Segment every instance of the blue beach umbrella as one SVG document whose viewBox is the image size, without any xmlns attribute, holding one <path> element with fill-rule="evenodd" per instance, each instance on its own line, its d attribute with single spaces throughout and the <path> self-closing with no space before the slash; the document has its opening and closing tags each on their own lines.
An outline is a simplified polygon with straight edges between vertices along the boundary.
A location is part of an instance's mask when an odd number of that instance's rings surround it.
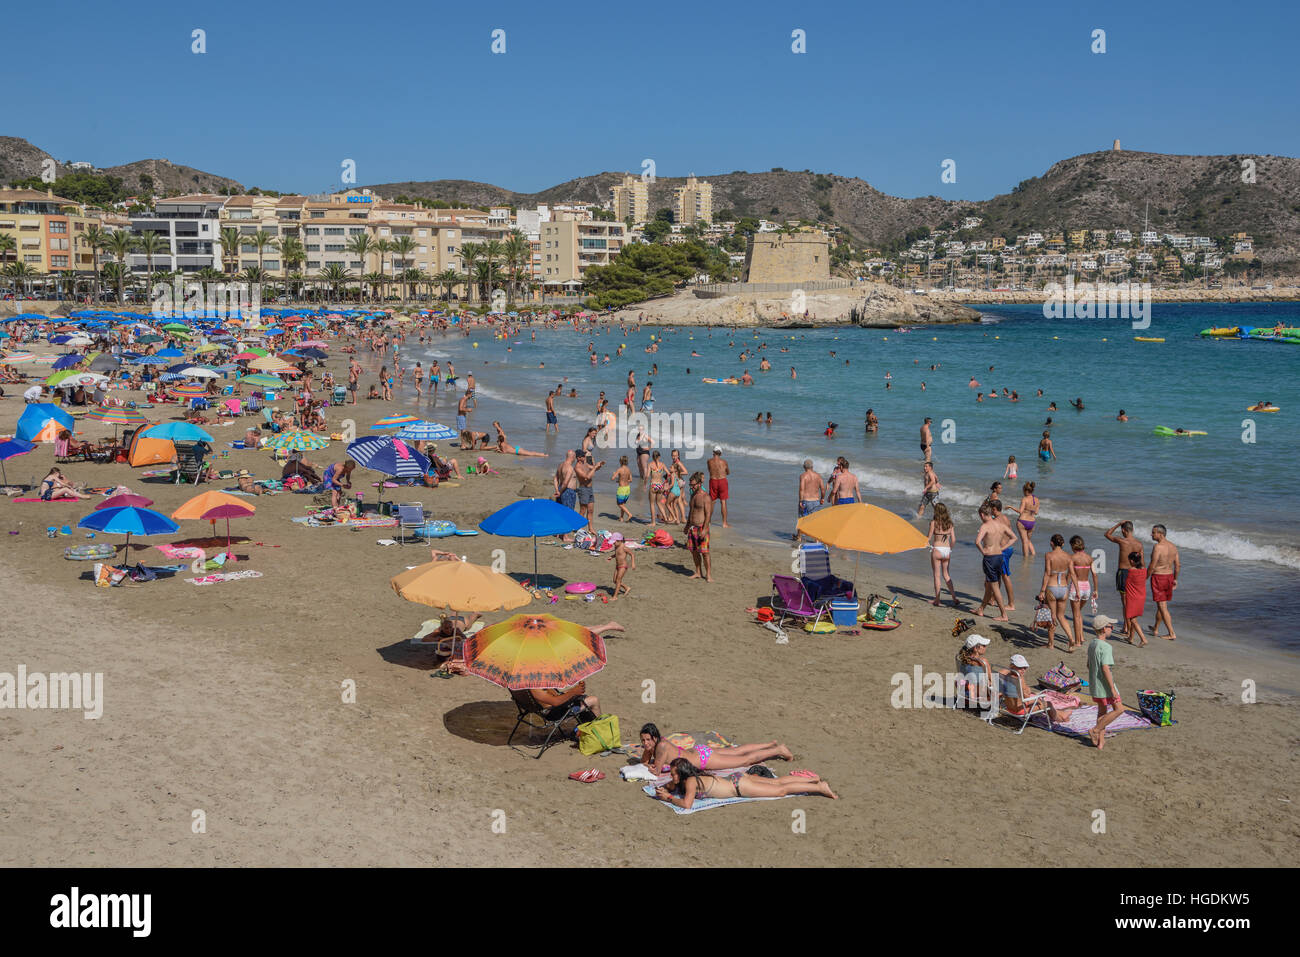
<svg viewBox="0 0 1300 957">
<path fill-rule="evenodd" d="M 53 371 L 62 371 L 76 366 L 82 362 L 85 357 L 79 354 L 65 354 L 56 359 L 52 366 Z"/>
<path fill-rule="evenodd" d="M 76 527 L 111 534 L 123 534 L 127 535 L 125 552 L 128 556 L 131 534 L 146 536 L 178 532 L 179 526 L 167 516 L 147 508 L 125 506 L 94 511 L 80 520 Z"/>
<path fill-rule="evenodd" d="M 213 436 L 201 428 L 188 422 L 165 422 L 150 429 L 149 436 L 151 438 L 170 440 L 174 442 L 214 442 Z"/>
<path fill-rule="evenodd" d="M 408 478 L 420 478 L 428 471 L 430 464 L 426 457 L 406 444 L 403 440 L 387 436 L 365 436 L 350 443 L 347 448 L 348 453 L 361 467 L 378 472 L 385 477 Z M 381 478 L 378 500 L 382 501 L 383 483 Z"/>
<path fill-rule="evenodd" d="M 52 421 L 59 426 L 71 430 L 75 428 L 75 422 L 71 415 L 56 405 L 49 403 L 34 403 L 26 406 L 17 423 L 15 430 L 15 437 L 27 441 L 40 441 L 37 437 L 41 435 L 49 426 Z"/>
<path fill-rule="evenodd" d="M 33 443 L 20 439 L 13 439 L 0 443 L 0 473 L 6 486 L 8 485 L 7 474 L 4 470 L 4 463 L 9 458 L 31 452 L 36 447 Z"/>
<path fill-rule="evenodd" d="M 534 547 L 534 579 L 537 579 L 537 536 L 564 534 L 588 526 L 588 519 L 571 508 L 549 499 L 528 498 L 512 503 L 489 516 L 480 523 L 480 529 L 488 533 L 505 537 L 532 537 Z"/>
</svg>

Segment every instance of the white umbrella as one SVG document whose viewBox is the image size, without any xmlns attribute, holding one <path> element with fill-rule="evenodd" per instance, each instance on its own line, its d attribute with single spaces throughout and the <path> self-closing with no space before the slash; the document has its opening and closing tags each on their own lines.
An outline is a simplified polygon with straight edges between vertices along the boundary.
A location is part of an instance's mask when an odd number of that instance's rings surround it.
<svg viewBox="0 0 1300 957">
<path fill-rule="evenodd" d="M 85 387 L 92 386 L 109 381 L 106 376 L 95 373 L 78 373 L 61 380 L 56 384 L 55 388 Z"/>
<path fill-rule="evenodd" d="M 219 373 L 207 368 L 196 366 L 192 366 L 179 371 L 179 375 L 188 376 L 194 378 L 203 378 L 212 379 L 221 377 Z"/>
<path fill-rule="evenodd" d="M 64 344 L 68 346 L 81 346 L 90 345 L 94 341 L 90 338 L 85 336 L 77 335 L 68 339 Z"/>
</svg>

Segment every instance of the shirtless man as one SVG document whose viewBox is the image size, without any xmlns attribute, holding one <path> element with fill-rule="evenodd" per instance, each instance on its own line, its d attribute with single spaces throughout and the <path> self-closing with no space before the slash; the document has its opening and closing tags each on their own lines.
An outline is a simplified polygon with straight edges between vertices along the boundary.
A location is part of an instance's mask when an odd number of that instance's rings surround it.
<svg viewBox="0 0 1300 957">
<path fill-rule="evenodd" d="M 594 495 L 593 480 L 596 474 L 605 464 L 604 460 L 593 465 L 586 456 L 575 459 L 574 470 L 577 482 L 576 493 L 579 513 L 588 519 L 588 529 L 594 516 Z"/>
<path fill-rule="evenodd" d="M 797 514 L 800 518 L 810 514 L 818 509 L 824 499 L 826 490 L 824 480 L 814 469 L 812 459 L 805 459 L 803 466 L 804 470 L 799 477 L 799 492 Z M 792 535 L 792 540 L 799 540 L 799 533 Z"/>
<path fill-rule="evenodd" d="M 721 502 L 722 527 L 728 528 L 729 470 L 729 465 L 722 456 L 722 449 L 715 447 L 711 458 L 706 462 L 709 478 L 708 494 L 711 500 Z"/>
<path fill-rule="evenodd" d="M 998 622 L 1008 620 L 998 587 L 1002 577 L 1003 549 L 1014 545 L 1016 537 L 1007 525 L 998 518 L 994 510 L 987 506 L 981 506 L 979 513 L 982 523 L 977 534 L 976 543 L 983 557 L 982 562 L 985 580 L 983 597 L 975 613 L 982 618 L 988 604 L 993 603 L 997 605 L 999 612 Z"/>
<path fill-rule="evenodd" d="M 1132 521 L 1121 521 L 1112 526 L 1105 534 L 1106 539 L 1118 545 L 1117 569 L 1115 576 L 1115 584 L 1119 595 L 1121 613 L 1123 616 L 1125 605 L 1124 597 L 1128 572 L 1132 566 L 1128 557 L 1132 552 L 1142 553 L 1143 546 L 1133 533 L 1134 525 Z M 1128 631 L 1129 620 L 1125 614 L 1123 621 L 1124 633 Z M 1121 533 L 1116 535 L 1117 530 Z"/>
<path fill-rule="evenodd" d="M 629 410 L 635 409 L 635 374 L 633 370 L 629 370 L 627 381 L 627 386 L 624 403 Z"/>
<path fill-rule="evenodd" d="M 1005 608 L 1007 612 L 1015 610 L 1013 588 L 1010 575 L 1011 569 L 1011 563 L 1017 538 L 1015 528 L 1008 515 L 1004 513 L 1002 502 L 996 499 L 988 503 L 988 507 L 992 509 L 994 518 L 1004 526 L 1011 538 L 1011 544 L 1004 546 L 1001 557 L 1002 561 L 1000 582 L 1006 596 Z"/>
<path fill-rule="evenodd" d="M 748 370 L 745 370 L 741 379 L 741 384 L 744 386 L 751 386 L 754 380 Z"/>
<path fill-rule="evenodd" d="M 567 451 L 564 459 L 557 468 L 554 479 L 555 487 L 555 500 L 561 504 L 576 511 L 577 501 L 577 479 L 575 465 L 579 451 L 571 449 Z"/>
<path fill-rule="evenodd" d="M 1171 640 L 1176 639 L 1168 607 L 1169 603 L 1178 584 L 1177 579 L 1182 567 L 1177 548 L 1167 539 L 1165 525 L 1153 525 L 1151 535 L 1154 542 L 1149 563 L 1152 599 L 1156 602 L 1156 619 L 1152 626 L 1153 636 Z M 1158 628 L 1162 621 L 1169 634 L 1160 635 Z"/>
<path fill-rule="evenodd" d="M 553 425 L 557 436 L 559 432 L 558 425 L 558 419 L 555 411 L 554 404 L 555 392 L 549 390 L 545 401 L 546 419 L 546 426 L 545 431 L 549 434 Z"/>
<path fill-rule="evenodd" d="M 840 457 L 838 461 L 839 469 L 833 477 L 827 496 L 827 502 L 836 505 L 852 504 L 860 501 L 859 479 L 849 470 L 849 464 L 846 458 Z"/>
<path fill-rule="evenodd" d="M 696 579 L 702 578 L 707 582 L 712 583 L 711 570 L 711 559 L 709 553 L 709 534 L 712 511 L 712 502 L 703 489 L 704 477 L 702 472 L 697 471 L 691 475 L 689 482 L 690 494 L 689 510 L 683 535 L 694 562 L 695 573 L 689 577 Z"/>
<path fill-rule="evenodd" d="M 875 414 L 873 409 L 868 409 L 865 416 L 865 431 L 868 433 L 874 433 L 878 431 L 879 423 L 878 418 Z"/>
<path fill-rule="evenodd" d="M 930 462 L 931 460 L 933 438 L 932 437 L 931 427 L 932 417 L 926 417 L 920 431 L 920 443 L 924 458 L 924 462 Z"/>
<path fill-rule="evenodd" d="M 469 410 L 469 396 L 467 392 L 460 397 L 457 404 L 456 427 L 459 431 L 467 430 L 467 417 Z"/>
</svg>

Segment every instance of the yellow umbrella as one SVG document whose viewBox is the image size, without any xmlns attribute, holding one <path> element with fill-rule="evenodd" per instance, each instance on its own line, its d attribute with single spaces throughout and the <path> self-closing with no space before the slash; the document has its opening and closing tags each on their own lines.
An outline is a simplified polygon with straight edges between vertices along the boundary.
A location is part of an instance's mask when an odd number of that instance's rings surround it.
<svg viewBox="0 0 1300 957">
<path fill-rule="evenodd" d="M 855 503 L 824 508 L 800 519 L 797 524 L 797 533 L 832 547 L 875 554 L 890 554 L 926 547 L 929 539 L 908 521 L 889 511 L 866 503 Z"/>
<path fill-rule="evenodd" d="M 468 671 L 512 691 L 524 689 L 569 688 L 602 669 L 607 661 L 605 643 L 601 637 L 583 626 L 544 614 L 523 614 L 484 629 L 466 639 L 464 645 L 464 660 Z"/>
<path fill-rule="evenodd" d="M 468 562 L 443 561 L 423 564 L 393 577 L 390 582 L 394 591 L 404 599 L 446 610 L 481 612 L 514 609 L 529 603 L 532 599 L 530 594 L 508 576 Z"/>
</svg>

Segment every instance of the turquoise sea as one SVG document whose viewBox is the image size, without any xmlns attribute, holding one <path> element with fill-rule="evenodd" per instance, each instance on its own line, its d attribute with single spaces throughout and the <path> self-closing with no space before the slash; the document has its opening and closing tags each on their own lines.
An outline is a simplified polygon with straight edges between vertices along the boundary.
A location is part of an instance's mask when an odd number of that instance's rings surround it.
<svg viewBox="0 0 1300 957">
<path fill-rule="evenodd" d="M 732 533 L 762 542 L 789 541 L 801 461 L 810 456 L 824 476 L 842 454 L 860 478 L 866 500 L 911 517 L 921 489 L 918 429 L 925 415 L 934 418 L 936 470 L 965 545 L 955 552 L 952 570 L 957 587 L 973 593 L 981 582 L 974 546 L 975 508 L 1015 454 L 1021 482 L 1033 480 L 1043 504 L 1034 538 L 1041 550 L 1053 532 L 1083 535 L 1089 550 L 1104 547 L 1111 572 L 1116 551 L 1101 535 L 1115 520 L 1132 519 L 1145 543 L 1152 523 L 1165 524 L 1184 561 L 1174 621 L 1195 621 L 1202 631 L 1296 650 L 1300 640 L 1286 622 L 1300 578 L 1300 523 L 1292 487 L 1300 421 L 1300 346 L 1266 342 L 1201 340 L 1198 330 L 1223 325 L 1300 325 L 1299 304 L 1156 304 L 1149 329 L 1135 331 L 1127 320 L 1046 320 L 1038 306 L 982 306 L 983 323 L 900 332 L 852 328 L 831 330 L 641 328 L 625 337 L 617 327 L 588 332 L 526 329 L 506 342 L 481 329 L 405 343 L 404 365 L 451 357 L 460 373 L 475 372 L 480 399 L 472 424 L 484 432 L 499 418 L 517 445 L 558 454 L 579 443 L 603 388 L 616 406 L 634 369 L 638 388 L 652 378 L 656 413 L 680 413 L 699 425 L 706 454 L 719 444 L 732 467 Z M 561 436 L 544 435 L 545 392 L 561 381 L 580 395 L 559 403 Z M 1030 602 L 1041 575 L 1041 560 L 1026 568 L 1017 554 L 1014 580 Z M 456 401 L 443 393 L 435 403 L 425 396 L 420 414 L 452 424 Z M 919 552 L 874 563 L 929 575 L 926 554 Z M 1059 461 L 1042 464 L 1034 453 L 1048 416 Z M 751 387 L 704 384 L 701 378 L 739 376 L 747 369 L 757 381 Z M 598 479 L 598 511 L 611 517 L 616 513 L 607 483 Z M 1152 434 L 1157 426 L 1206 431 L 1206 436 L 1170 438 Z M 1118 610 L 1108 575 L 1102 576 L 1102 610 Z M 1277 414 L 1248 413 L 1246 407 L 1264 398 L 1282 407 Z M 1019 392 L 1019 401 L 975 397 L 992 388 Z M 882 426 L 874 436 L 862 429 L 866 409 L 873 408 Z M 632 502 L 646 515 L 645 492 L 638 482 Z M 590 365 L 588 343 L 612 361 Z M 1003 502 L 1017 505 L 1019 488 L 1007 483 Z M 771 411 L 774 425 L 757 424 L 754 415 Z M 551 471 L 558 459 L 526 461 Z M 832 439 L 822 434 L 829 420 L 840 426 Z M 1136 342 L 1134 335 L 1165 338 L 1163 343 Z M 1066 403 L 1078 396 L 1085 402 L 1081 413 Z M 406 400 L 416 406 L 408 372 Z M 764 355 L 774 369 L 758 371 Z M 1115 420 L 1122 407 L 1131 420 Z"/>
</svg>

